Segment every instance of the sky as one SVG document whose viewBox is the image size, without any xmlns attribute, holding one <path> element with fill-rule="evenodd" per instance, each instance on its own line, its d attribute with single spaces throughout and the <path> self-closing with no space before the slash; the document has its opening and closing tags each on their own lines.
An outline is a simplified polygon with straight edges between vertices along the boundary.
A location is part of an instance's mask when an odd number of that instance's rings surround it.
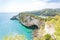
<svg viewBox="0 0 60 40">
<path fill-rule="evenodd" d="M 20 12 L 27 11 L 40 10 L 47 8 L 60 8 L 60 0 L 0 0 L 0 12 Z"/>
</svg>

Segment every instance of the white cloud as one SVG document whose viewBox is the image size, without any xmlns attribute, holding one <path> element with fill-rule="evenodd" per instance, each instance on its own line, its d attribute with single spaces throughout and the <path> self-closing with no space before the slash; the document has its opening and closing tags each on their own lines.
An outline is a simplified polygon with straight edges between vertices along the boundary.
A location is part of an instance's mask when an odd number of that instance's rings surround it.
<svg viewBox="0 0 60 40">
<path fill-rule="evenodd" d="M 46 2 L 47 1 L 52 1 L 50 0 L 41 0 Z"/>
<path fill-rule="evenodd" d="M 46 7 L 49 8 L 60 8 L 60 3 L 48 3 Z"/>
<path fill-rule="evenodd" d="M 24 4 L 12 3 L 6 4 L 3 8 L 2 6 L 2 11 L 7 12 L 16 12 L 29 11 L 41 9 L 45 6 L 45 3 L 41 1 L 36 1 L 29 4 L 28 2 L 28 4 Z"/>
<path fill-rule="evenodd" d="M 60 3 L 51 3 L 45 2 L 45 1 L 49 1 L 50 0 L 45 0 L 43 1 L 39 0 L 33 0 L 32 3 L 23 4 L 25 3 L 21 4 L 22 3 L 13 3 L 13 2 L 5 4 L 4 6 L 0 7 L 0 12 L 18 12 L 27 11 L 38 10 L 46 8 L 60 8 Z"/>
<path fill-rule="evenodd" d="M 37 2 L 33 2 L 33 5 L 37 7 L 39 9 L 44 9 L 45 8 L 47 3 L 42 1 L 35 1 Z"/>
<path fill-rule="evenodd" d="M 47 1 L 52 1 L 50 0 L 31 0 L 34 1 L 42 1 L 46 2 Z"/>
</svg>

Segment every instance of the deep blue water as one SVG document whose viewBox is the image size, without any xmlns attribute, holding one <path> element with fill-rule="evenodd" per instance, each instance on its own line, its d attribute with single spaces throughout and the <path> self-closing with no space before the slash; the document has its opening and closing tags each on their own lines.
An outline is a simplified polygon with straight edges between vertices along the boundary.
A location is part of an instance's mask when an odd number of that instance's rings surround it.
<svg viewBox="0 0 60 40">
<path fill-rule="evenodd" d="M 14 34 L 20 34 L 21 36 L 21 34 L 25 35 L 28 39 L 28 40 L 32 40 L 32 37 L 31 30 L 26 28 L 22 25 L 20 24 L 18 20 L 10 20 L 11 17 L 15 15 L 17 15 L 17 13 L 0 13 L 0 40 L 3 40 L 3 37 L 7 35 L 10 35 L 11 33 Z"/>
</svg>

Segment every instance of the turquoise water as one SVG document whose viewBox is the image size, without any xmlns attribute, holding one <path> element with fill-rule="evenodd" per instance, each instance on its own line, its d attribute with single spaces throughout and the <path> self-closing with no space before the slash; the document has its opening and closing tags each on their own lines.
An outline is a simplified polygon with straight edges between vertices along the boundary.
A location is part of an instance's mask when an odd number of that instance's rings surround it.
<svg viewBox="0 0 60 40">
<path fill-rule="evenodd" d="M 9 19 L 13 16 L 17 14 L 15 13 L 0 13 L 0 40 L 3 40 L 3 37 L 7 35 L 10 35 L 11 33 L 14 34 L 21 34 L 25 35 L 28 39 L 28 40 L 32 40 L 32 37 L 31 30 L 30 30 L 26 28 L 22 25 L 16 20 L 11 20 Z"/>
</svg>

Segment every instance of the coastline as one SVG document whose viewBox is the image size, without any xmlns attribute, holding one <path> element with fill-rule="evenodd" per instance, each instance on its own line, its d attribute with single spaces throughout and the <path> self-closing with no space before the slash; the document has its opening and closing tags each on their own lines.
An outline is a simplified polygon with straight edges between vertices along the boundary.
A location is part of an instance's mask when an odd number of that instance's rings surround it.
<svg viewBox="0 0 60 40">
<path fill-rule="evenodd" d="M 27 16 L 25 15 L 22 16 L 24 20 L 23 20 L 23 23 L 22 20 L 20 18 L 21 18 L 21 15 L 20 16 L 17 16 L 17 17 L 15 16 L 18 19 L 19 23 L 21 23 L 23 26 L 26 27 L 27 29 L 30 29 L 33 30 L 33 34 L 32 35 L 33 35 L 33 39 L 34 37 L 38 37 L 39 38 L 39 37 L 42 37 L 45 36 L 46 34 L 49 34 L 50 35 L 50 33 L 46 32 L 48 30 L 49 32 L 51 29 L 49 30 L 48 28 L 47 30 L 44 29 L 47 28 L 47 26 L 46 25 L 48 25 L 48 27 L 50 26 L 48 24 L 45 25 L 46 22 L 45 21 L 44 19 L 40 20 L 39 19 L 35 21 L 35 18 L 32 17 L 30 17 L 30 15 Z M 29 26 L 29 23 L 32 23 L 32 25 L 30 24 L 30 26 Z M 51 34 L 51 37 L 54 32 Z M 38 26 L 36 24 L 39 24 Z M 28 23 L 27 25 L 26 23 Z M 38 28 L 38 26 L 40 27 Z M 34 20 L 32 21 L 32 20 Z M 25 21 L 27 21 L 25 22 Z M 35 24 L 35 23 L 37 23 Z M 25 16 L 25 17 L 24 16 Z M 32 18 L 32 19 L 31 18 Z M 14 20 L 15 20 L 15 19 Z M 31 20 L 30 19 L 31 19 Z M 34 23 L 34 24 L 33 23 Z M 51 28 L 51 27 L 50 28 Z M 42 34 L 41 34 L 42 33 Z"/>
</svg>

